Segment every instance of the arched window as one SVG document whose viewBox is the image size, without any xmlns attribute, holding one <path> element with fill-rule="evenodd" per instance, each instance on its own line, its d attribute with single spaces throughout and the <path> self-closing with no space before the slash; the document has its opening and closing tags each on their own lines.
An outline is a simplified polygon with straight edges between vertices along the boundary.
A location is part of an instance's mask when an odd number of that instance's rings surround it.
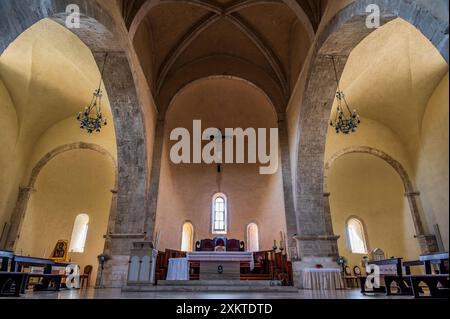
<svg viewBox="0 0 450 319">
<path fill-rule="evenodd" d="M 189 222 L 185 222 L 183 225 L 182 232 L 182 236 L 181 251 L 188 252 L 192 252 L 193 250 L 194 230 L 193 224 Z"/>
<path fill-rule="evenodd" d="M 212 234 L 227 234 L 227 200 L 224 194 L 219 193 L 214 195 L 212 205 Z"/>
<path fill-rule="evenodd" d="M 80 214 L 76 217 L 73 229 L 70 243 L 69 252 L 82 253 L 84 252 L 85 244 L 87 236 L 89 220 L 89 216 L 86 214 Z"/>
<path fill-rule="evenodd" d="M 347 232 L 349 243 L 350 248 L 352 253 L 359 254 L 367 254 L 368 250 L 365 236 L 365 232 L 363 224 L 359 219 L 355 218 L 350 218 L 347 223 Z"/>
<path fill-rule="evenodd" d="M 247 227 L 247 250 L 251 252 L 258 252 L 259 250 L 259 232 L 257 224 L 253 223 L 249 223 Z"/>
</svg>

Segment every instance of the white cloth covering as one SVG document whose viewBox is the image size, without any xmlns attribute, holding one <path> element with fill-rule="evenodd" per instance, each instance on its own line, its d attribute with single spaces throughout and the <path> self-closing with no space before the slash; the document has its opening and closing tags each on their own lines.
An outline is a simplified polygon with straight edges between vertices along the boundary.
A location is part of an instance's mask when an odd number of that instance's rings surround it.
<svg viewBox="0 0 450 319">
<path fill-rule="evenodd" d="M 334 268 L 306 268 L 301 270 L 301 281 L 303 289 L 320 290 L 331 290 L 344 289 L 344 285 L 340 269 Z"/>
<path fill-rule="evenodd" d="M 167 275 L 166 280 L 189 280 L 189 264 L 187 258 L 173 258 L 169 259 L 168 271 Z"/>
</svg>

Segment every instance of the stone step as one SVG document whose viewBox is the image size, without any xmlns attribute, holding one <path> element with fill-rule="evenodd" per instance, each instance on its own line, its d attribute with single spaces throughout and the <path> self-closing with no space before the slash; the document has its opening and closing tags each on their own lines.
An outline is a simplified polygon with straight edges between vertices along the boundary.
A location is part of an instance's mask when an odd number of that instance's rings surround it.
<svg viewBox="0 0 450 319">
<path fill-rule="evenodd" d="M 194 280 L 180 281 L 162 280 L 158 282 L 158 286 L 238 286 L 263 287 L 282 286 L 282 281 L 258 280 Z"/>
<path fill-rule="evenodd" d="M 151 285 L 136 285 L 134 286 L 127 286 L 121 289 L 124 292 L 246 292 L 271 293 L 275 292 L 286 293 L 297 293 L 300 291 L 296 288 L 291 286 L 240 286 L 213 285 L 207 286 L 183 285 L 159 285 L 155 286 Z"/>
</svg>

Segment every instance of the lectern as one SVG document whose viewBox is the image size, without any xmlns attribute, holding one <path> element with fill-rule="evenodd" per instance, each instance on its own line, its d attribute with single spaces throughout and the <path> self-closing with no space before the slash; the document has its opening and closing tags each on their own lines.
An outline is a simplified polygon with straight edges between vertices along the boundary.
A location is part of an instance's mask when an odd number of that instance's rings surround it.
<svg viewBox="0 0 450 319">
<path fill-rule="evenodd" d="M 128 286 L 139 285 L 146 285 L 155 283 L 155 272 L 156 260 L 158 252 L 153 246 L 153 242 L 135 242 L 131 250 L 129 264 L 127 284 Z"/>
</svg>

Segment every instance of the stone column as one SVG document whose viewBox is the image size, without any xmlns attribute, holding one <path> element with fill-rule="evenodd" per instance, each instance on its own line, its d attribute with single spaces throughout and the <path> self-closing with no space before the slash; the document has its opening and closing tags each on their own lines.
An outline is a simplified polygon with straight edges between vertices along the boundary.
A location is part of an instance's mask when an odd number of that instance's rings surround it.
<svg viewBox="0 0 450 319">
<path fill-rule="evenodd" d="M 19 192 L 17 201 L 11 217 L 11 226 L 7 238 L 6 249 L 14 251 L 15 247 L 20 236 L 20 232 L 23 222 L 28 205 L 31 195 L 36 190 L 31 187 L 19 187 Z"/>
<path fill-rule="evenodd" d="M 149 200 L 148 208 L 145 221 L 145 229 L 147 236 L 147 240 L 153 240 L 155 229 L 154 229 L 156 218 L 159 189 L 162 156 L 164 141 L 164 131 L 165 129 L 164 114 L 161 114 L 158 119 L 156 124 L 154 145 L 153 149 L 152 166 L 150 179 L 149 194 L 148 196 Z"/>
<path fill-rule="evenodd" d="M 329 194 L 324 194 L 324 160 L 326 137 L 328 131 L 330 114 L 334 100 L 337 87 L 331 57 L 319 55 L 313 63 L 309 71 L 309 78 L 303 99 L 299 120 L 299 141 L 295 184 L 296 182 L 295 204 L 297 224 L 297 245 L 299 260 L 293 263 L 294 281 L 298 284 L 300 280 L 300 269 L 316 264 L 323 264 L 328 267 L 334 266 L 339 267 L 335 261 L 339 255 L 337 241 L 339 237 L 333 234 L 329 204 Z M 346 55 L 335 57 L 337 72 L 341 75 L 348 57 Z"/>
<path fill-rule="evenodd" d="M 439 250 L 437 242 L 435 235 L 426 235 L 424 229 L 420 216 L 419 208 L 420 206 L 420 192 L 414 191 L 412 192 L 406 192 L 405 195 L 407 199 L 409 204 L 414 225 L 416 234 L 415 238 L 417 239 L 419 244 L 420 248 L 422 254 L 426 254 L 436 252 Z"/>
<path fill-rule="evenodd" d="M 292 260 L 296 259 L 298 255 L 297 252 L 297 245 L 294 237 L 297 233 L 297 227 L 294 204 L 293 195 L 291 168 L 288 137 L 287 126 L 283 114 L 279 114 L 278 119 L 279 139 L 281 163 L 283 186 L 284 200 L 287 236 L 286 250 L 288 257 Z"/>
<path fill-rule="evenodd" d="M 107 241 L 108 249 L 111 260 L 106 262 L 102 280 L 104 287 L 123 287 L 126 282 L 130 252 L 134 241 L 143 241 L 145 236 L 144 224 L 146 215 L 147 199 L 147 158 L 146 141 L 143 116 L 141 110 L 133 76 L 127 56 L 125 52 L 108 52 L 104 75 L 103 79 L 113 115 L 117 142 L 118 165 L 117 204 L 115 215 L 114 226 L 108 235 Z M 100 70 L 102 68 L 105 57 L 105 52 L 92 52 Z"/>
<path fill-rule="evenodd" d="M 112 196 L 108 224 L 107 228 L 107 232 L 104 236 L 105 240 L 103 254 L 110 256 L 111 254 L 111 239 L 110 234 L 113 234 L 115 226 L 117 210 L 117 189 L 111 190 Z M 103 275 L 100 262 L 98 268 L 96 282 L 96 287 L 99 288 L 103 287 Z"/>
</svg>

